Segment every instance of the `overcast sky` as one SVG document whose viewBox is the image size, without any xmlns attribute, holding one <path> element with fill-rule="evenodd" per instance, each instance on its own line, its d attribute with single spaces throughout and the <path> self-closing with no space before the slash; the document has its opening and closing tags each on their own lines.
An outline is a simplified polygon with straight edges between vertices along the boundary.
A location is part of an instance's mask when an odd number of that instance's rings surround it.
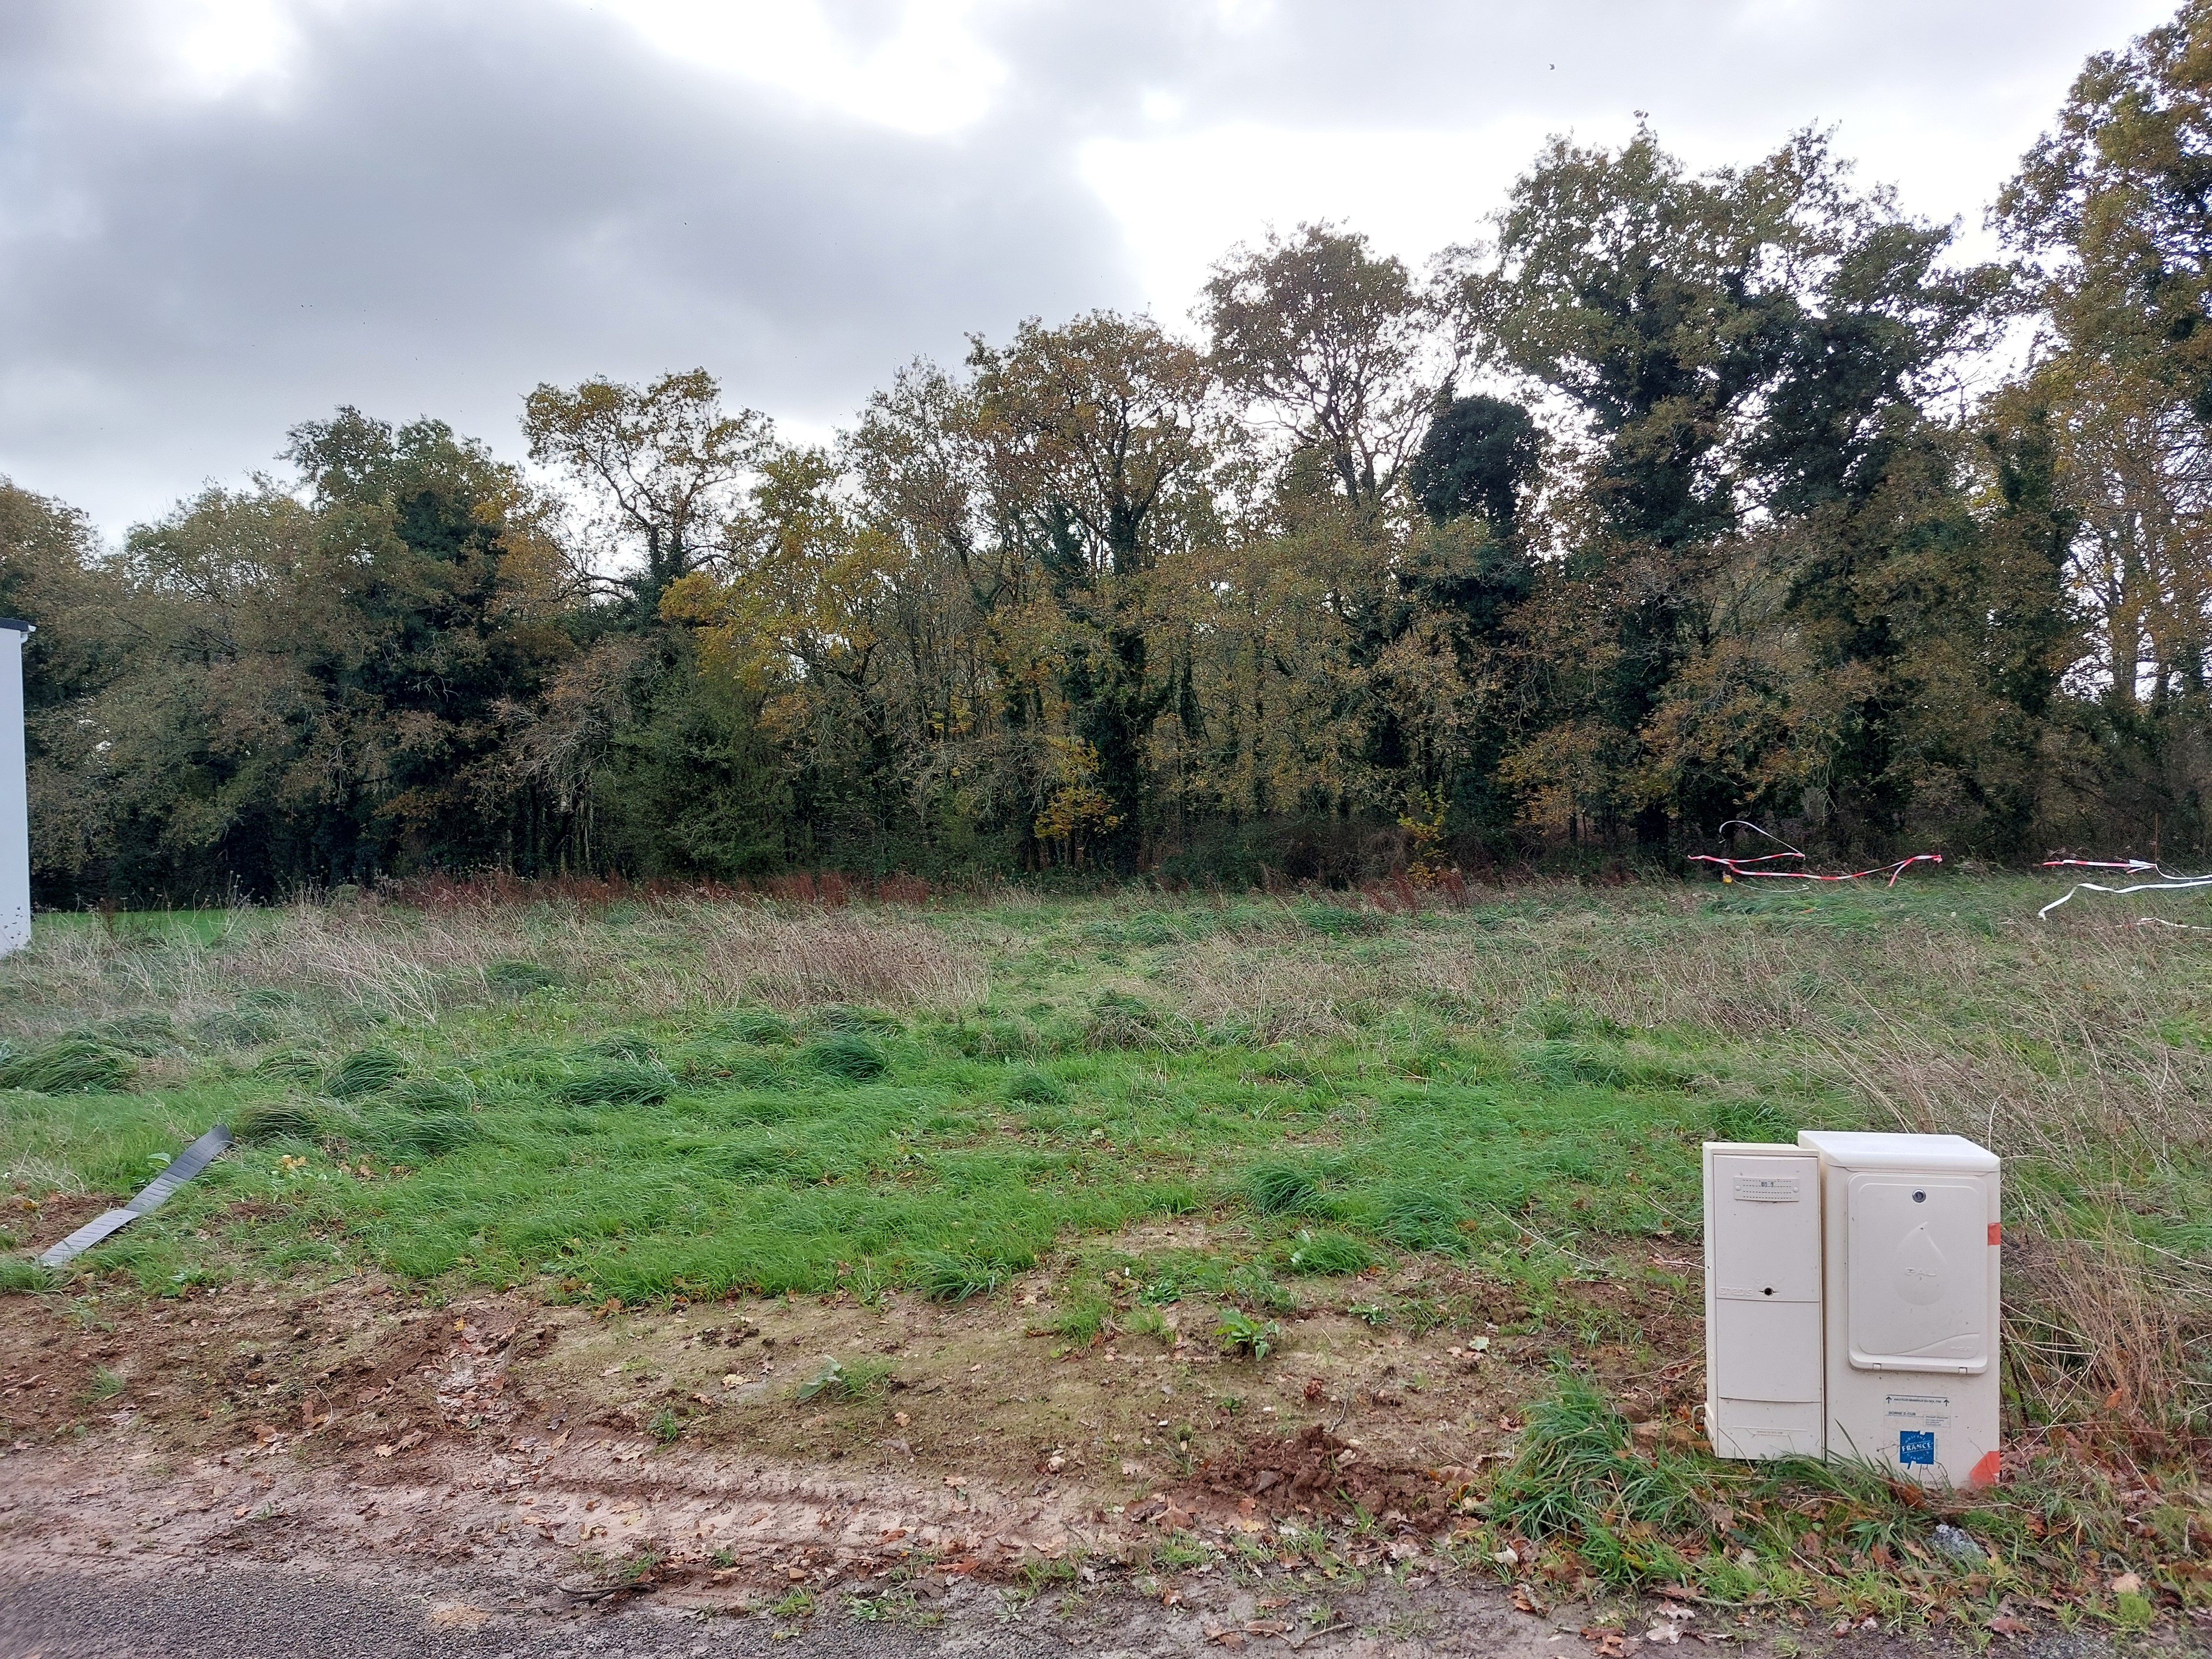
<svg viewBox="0 0 2212 1659">
<path fill-rule="evenodd" d="M 1309 218 L 1341 220 L 1411 260 L 1474 235 L 1547 132 L 1613 143 L 1646 111 L 1665 142 L 1697 167 L 1753 160 L 1797 126 L 1835 124 L 1838 148 L 1918 213 L 1979 232 L 1984 204 L 2055 110 L 2085 55 L 2124 43 L 2172 11 L 2169 0 L 0 0 L 0 475 L 84 507 L 111 538 L 198 487 L 270 466 L 286 427 L 349 402 L 392 420 L 429 412 L 515 456 L 520 398 L 534 383 L 702 365 L 797 434 L 824 435 L 908 357 L 957 357 L 965 335 L 1099 306 L 1145 308 L 1181 326 L 1207 265 L 1231 243 Z"/>
</svg>

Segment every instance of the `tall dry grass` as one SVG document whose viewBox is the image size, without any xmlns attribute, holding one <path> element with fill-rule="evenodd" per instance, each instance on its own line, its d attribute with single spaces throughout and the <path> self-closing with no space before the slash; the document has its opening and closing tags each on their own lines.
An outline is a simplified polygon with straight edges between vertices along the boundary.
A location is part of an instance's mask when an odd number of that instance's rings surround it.
<svg viewBox="0 0 2212 1659">
<path fill-rule="evenodd" d="M 41 927 L 31 948 L 0 964 L 0 1036 L 33 1037 L 140 1013 L 160 1012 L 182 1026 L 230 1011 L 252 994 L 297 1000 L 313 1009 L 427 1024 L 457 1006 L 483 1000 L 501 965 L 526 963 L 607 1012 L 636 1018 L 757 999 L 792 1011 L 842 1001 L 913 1008 L 962 1006 L 981 998 L 988 983 L 979 951 L 893 908 L 837 909 L 687 897 L 642 904 L 618 919 L 568 902 L 422 909 L 374 902 L 330 907 L 307 904 L 234 914 L 210 943 L 162 932 L 77 926 Z"/>
</svg>

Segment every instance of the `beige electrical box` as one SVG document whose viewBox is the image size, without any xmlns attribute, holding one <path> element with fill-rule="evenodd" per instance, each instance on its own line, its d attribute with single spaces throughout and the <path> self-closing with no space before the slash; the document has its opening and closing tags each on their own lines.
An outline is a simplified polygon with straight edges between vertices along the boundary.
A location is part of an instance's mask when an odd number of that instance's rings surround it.
<svg viewBox="0 0 2212 1659">
<path fill-rule="evenodd" d="M 1924 1484 L 1964 1486 L 1996 1479 L 1999 1449 L 2000 1167 L 1996 1154 L 1958 1135 L 1804 1131 L 1798 1142 L 1820 1160 L 1824 1227 L 1826 1441 L 1828 1456 L 1863 1459 Z"/>
<path fill-rule="evenodd" d="M 1822 1455 L 1825 1445 L 1822 1194 L 1820 1158 L 1809 1148 L 1780 1144 L 1708 1143 L 1704 1146 L 1708 1434 L 1717 1455 L 1747 1460 Z"/>
</svg>

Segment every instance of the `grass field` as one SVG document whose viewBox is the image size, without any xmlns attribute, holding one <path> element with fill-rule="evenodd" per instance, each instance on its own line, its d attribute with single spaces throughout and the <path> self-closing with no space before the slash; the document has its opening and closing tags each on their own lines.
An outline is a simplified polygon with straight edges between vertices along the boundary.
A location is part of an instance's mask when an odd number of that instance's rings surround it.
<svg viewBox="0 0 2212 1659">
<path fill-rule="evenodd" d="M 1802 1126 L 1954 1130 L 1988 1142 L 2007 1162 L 2008 1405 L 2013 1432 L 2129 1448 L 2126 1457 L 2191 1468 L 2212 1395 L 2211 935 L 2130 926 L 2140 911 L 2085 899 L 2039 924 L 2049 883 L 1942 874 L 1881 890 L 1736 886 L 1525 887 L 1411 913 L 1325 895 L 970 901 L 835 909 L 688 900 L 306 907 L 179 918 L 42 918 L 35 945 L 0 969 L 0 1164 L 21 1198 L 131 1192 L 191 1135 L 226 1121 L 245 1143 L 155 1216 L 79 1260 L 60 1289 L 159 1297 L 240 1276 L 329 1283 L 374 1270 L 436 1298 L 487 1285 L 558 1303 L 665 1306 L 744 1294 L 915 1291 L 954 1304 L 1048 1270 L 1060 1328 L 1077 1340 L 1196 1297 L 1262 1323 L 1422 1259 L 1545 1299 L 1604 1278 L 1624 1252 L 1674 1246 L 1694 1281 L 1701 1139 L 1787 1138 Z M 1215 1224 L 1170 1249 L 1131 1243 L 1170 1218 Z M 2193 895 L 2160 910 L 2172 921 L 2212 923 Z M 43 1287 L 16 1254 L 7 1283 Z"/>
</svg>

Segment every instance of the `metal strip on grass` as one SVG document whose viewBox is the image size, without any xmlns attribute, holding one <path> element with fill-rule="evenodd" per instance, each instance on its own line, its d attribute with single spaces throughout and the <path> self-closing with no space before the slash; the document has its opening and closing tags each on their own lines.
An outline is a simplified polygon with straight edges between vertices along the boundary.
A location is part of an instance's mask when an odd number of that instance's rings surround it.
<svg viewBox="0 0 2212 1659">
<path fill-rule="evenodd" d="M 233 1140 L 227 1126 L 218 1124 L 194 1141 L 125 1206 L 107 1210 L 42 1253 L 36 1260 L 43 1267 L 59 1267 L 135 1220 L 159 1207 L 169 1196 L 207 1167 Z"/>
</svg>

